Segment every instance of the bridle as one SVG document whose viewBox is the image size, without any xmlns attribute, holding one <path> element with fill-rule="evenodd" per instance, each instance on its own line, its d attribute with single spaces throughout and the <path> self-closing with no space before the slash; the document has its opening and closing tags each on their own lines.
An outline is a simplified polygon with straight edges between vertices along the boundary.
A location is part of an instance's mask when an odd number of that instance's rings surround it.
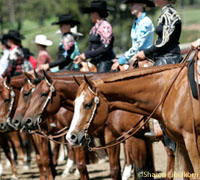
<svg viewBox="0 0 200 180">
<path fill-rule="evenodd" d="M 39 114 L 39 117 L 37 119 L 37 124 L 39 131 L 35 131 L 29 130 L 29 133 L 32 134 L 36 134 L 40 136 L 40 137 L 47 138 L 49 140 L 59 144 L 67 144 L 69 143 L 59 142 L 61 141 L 56 141 L 55 138 L 58 138 L 63 136 L 67 134 L 69 127 L 65 127 L 61 129 L 57 132 L 56 131 L 55 135 L 48 135 L 43 131 L 42 130 L 40 126 L 40 124 L 42 121 L 42 114 L 46 108 L 49 102 L 52 98 L 54 91 L 55 93 L 55 88 L 46 78 L 45 80 L 48 85 L 49 85 L 50 89 L 49 93 L 45 102 Z M 34 85 L 29 81 L 30 86 L 31 84 L 35 91 Z"/>
<path fill-rule="evenodd" d="M 11 127 L 16 130 L 16 128 L 13 124 L 12 126 L 11 119 L 11 115 L 14 105 L 15 97 L 15 93 L 12 87 L 10 87 L 7 85 L 5 80 L 4 79 L 4 83 L 3 83 L 5 88 L 10 91 L 11 100 L 10 103 L 9 110 L 6 117 L 6 123 Z"/>
<path fill-rule="evenodd" d="M 86 138 L 87 140 L 88 138 L 88 130 L 90 126 L 90 124 L 91 124 L 93 120 L 98 106 L 100 102 L 100 100 L 97 94 L 97 92 L 94 92 L 90 87 L 89 85 L 88 87 L 89 91 L 95 96 L 94 99 L 94 108 L 93 108 L 91 116 L 89 120 L 87 121 L 85 126 L 84 127 L 84 135 Z"/>
</svg>

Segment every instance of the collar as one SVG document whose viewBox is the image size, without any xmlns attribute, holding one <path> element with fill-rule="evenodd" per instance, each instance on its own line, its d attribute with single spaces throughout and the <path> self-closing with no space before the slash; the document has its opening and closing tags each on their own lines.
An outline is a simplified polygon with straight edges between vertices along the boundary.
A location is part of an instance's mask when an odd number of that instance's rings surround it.
<svg viewBox="0 0 200 180">
<path fill-rule="evenodd" d="M 172 5 L 170 4 L 168 4 L 162 8 L 163 13 L 164 12 L 170 7 L 172 7 Z"/>
<path fill-rule="evenodd" d="M 139 24 L 140 21 L 146 16 L 146 12 L 143 12 L 140 17 L 136 19 L 135 23 L 138 24 Z"/>
<path fill-rule="evenodd" d="M 18 45 L 15 45 L 9 49 L 12 50 L 16 48 L 17 46 Z"/>
</svg>

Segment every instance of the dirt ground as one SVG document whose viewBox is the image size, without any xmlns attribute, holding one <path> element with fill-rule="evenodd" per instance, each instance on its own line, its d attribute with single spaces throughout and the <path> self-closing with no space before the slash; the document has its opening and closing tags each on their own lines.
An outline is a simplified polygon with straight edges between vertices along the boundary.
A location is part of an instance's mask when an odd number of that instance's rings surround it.
<svg viewBox="0 0 200 180">
<path fill-rule="evenodd" d="M 165 172 L 167 161 L 167 157 L 165 152 L 164 147 L 161 142 L 159 142 L 153 144 L 154 151 L 155 167 L 158 174 L 155 179 L 160 180 L 164 180 Z M 89 176 L 91 180 L 111 180 L 110 176 L 109 175 L 109 165 L 107 160 L 106 162 L 102 163 L 88 165 Z M 32 157 L 33 156 L 30 169 L 25 171 L 23 170 L 22 166 L 17 165 L 18 179 L 21 180 L 30 180 L 34 179 L 35 180 L 39 180 L 39 174 L 36 162 L 35 163 L 34 153 L 32 153 Z M 61 177 L 61 175 L 65 166 L 65 162 L 57 166 L 57 171 L 58 175 L 57 175 L 55 180 L 78 180 L 80 176 L 76 175 L 70 175 L 67 177 Z M 1 156 L 3 160 L 3 166 L 4 168 L 2 176 L 0 180 L 9 180 L 11 175 L 11 173 L 10 169 L 5 167 L 6 163 L 6 161 L 4 155 L 1 155 Z M 179 180 L 183 179 L 178 171 L 177 172 L 175 180 Z M 123 151 L 121 153 L 121 162 L 122 168 L 124 162 Z M 181 172 L 180 169 L 179 172 Z M 130 179 L 133 180 L 133 178 Z"/>
</svg>

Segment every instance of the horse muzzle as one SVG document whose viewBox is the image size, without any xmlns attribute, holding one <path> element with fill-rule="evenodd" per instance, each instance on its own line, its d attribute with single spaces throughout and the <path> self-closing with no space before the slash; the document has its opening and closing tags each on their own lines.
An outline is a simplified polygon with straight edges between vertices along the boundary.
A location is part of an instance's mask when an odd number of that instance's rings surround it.
<svg viewBox="0 0 200 180">
<path fill-rule="evenodd" d="M 84 145 L 86 141 L 86 137 L 84 132 L 79 132 L 75 133 L 77 132 L 73 132 L 69 133 L 69 131 L 66 136 L 66 140 L 71 144 L 69 145 L 76 146 L 82 146 Z"/>
</svg>

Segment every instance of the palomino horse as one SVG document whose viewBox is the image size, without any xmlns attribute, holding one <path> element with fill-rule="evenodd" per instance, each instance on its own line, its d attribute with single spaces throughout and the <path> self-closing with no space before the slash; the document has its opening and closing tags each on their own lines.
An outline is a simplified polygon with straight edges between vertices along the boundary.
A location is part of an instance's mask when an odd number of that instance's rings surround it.
<svg viewBox="0 0 200 180">
<path fill-rule="evenodd" d="M 94 112 L 97 110 L 99 116 L 106 116 L 111 111 L 117 109 L 122 109 L 148 116 L 152 112 L 152 117 L 159 120 L 164 127 L 169 137 L 176 141 L 181 147 L 182 153 L 187 164 L 188 169 L 190 173 L 196 172 L 192 174 L 194 179 L 199 179 L 200 173 L 199 145 L 200 146 L 199 132 L 200 123 L 199 102 L 192 97 L 188 77 L 188 68 L 182 64 L 177 64 L 175 65 L 167 65 L 158 67 L 142 68 L 130 71 L 121 72 L 116 75 L 109 78 L 104 78 L 94 81 L 88 80 L 81 85 L 78 90 L 75 102 L 75 111 L 71 126 L 67 135 L 67 139 L 71 144 L 78 145 L 82 143 L 86 136 L 85 131 L 94 124 L 99 123 L 98 121 L 93 121 Z"/>
<path fill-rule="evenodd" d="M 57 111 L 61 106 L 65 106 L 69 109 L 73 109 L 73 101 L 75 97 L 78 86 L 74 81 L 72 77 L 67 80 L 58 80 L 52 79 L 48 76 L 46 76 L 46 79 L 42 80 L 35 88 L 35 90 L 32 95 L 31 101 L 24 117 L 22 124 L 26 124 L 30 128 L 38 126 L 37 121 L 41 114 L 44 109 L 45 104 L 45 113 L 51 114 Z M 140 137 L 137 142 L 142 141 L 141 146 L 136 146 L 137 150 L 131 157 L 138 158 L 138 162 L 142 165 L 136 170 L 136 174 L 137 173 L 141 172 L 143 168 L 148 169 L 152 173 L 153 165 L 149 167 L 147 161 L 149 161 L 148 157 L 152 157 L 151 156 L 150 148 L 144 139 L 144 137 Z M 117 147 L 108 148 L 108 154 L 110 162 L 111 170 L 111 175 L 113 179 L 121 179 L 120 173 L 119 156 L 119 146 L 115 146 Z M 117 129 L 115 132 L 115 136 L 111 136 L 113 132 L 114 128 L 113 129 L 109 124 L 107 128 L 107 133 L 105 134 L 105 138 L 106 142 L 111 142 L 119 133 Z M 107 76 L 111 74 L 116 74 L 114 73 L 105 73 L 101 74 L 93 75 L 92 79 L 93 78 L 98 78 L 101 76 Z M 120 112 L 118 111 L 116 116 L 122 118 L 122 121 L 131 116 L 125 116 L 124 112 L 120 117 Z M 105 127 L 100 126 L 95 130 L 103 131 Z M 42 95 L 46 94 L 46 98 L 41 98 L 41 94 Z M 139 161 L 141 157 L 143 161 Z M 137 156 L 139 151 L 140 156 Z M 46 103 L 49 98 L 48 104 Z M 50 91 L 53 90 L 53 93 Z"/>
</svg>

